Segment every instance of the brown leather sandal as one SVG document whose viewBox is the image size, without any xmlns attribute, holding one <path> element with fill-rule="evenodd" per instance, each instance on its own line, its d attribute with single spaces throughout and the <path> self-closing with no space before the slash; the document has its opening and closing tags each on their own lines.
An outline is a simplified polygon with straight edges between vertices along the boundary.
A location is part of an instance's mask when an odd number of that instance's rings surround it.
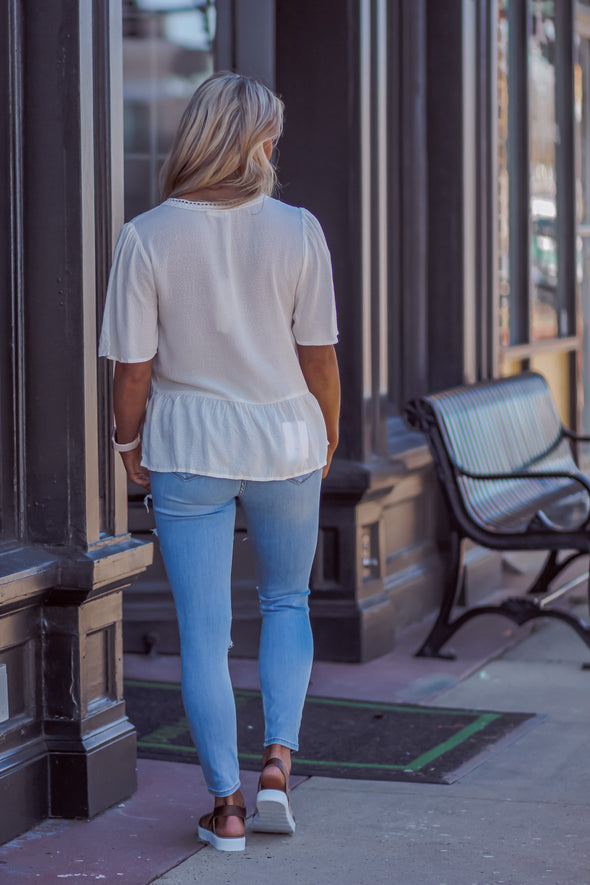
<svg viewBox="0 0 590 885">
<path fill-rule="evenodd" d="M 201 817 L 199 821 L 198 830 L 199 839 L 212 845 L 215 849 L 223 851 L 241 851 L 245 849 L 245 836 L 239 837 L 223 837 L 216 834 L 216 822 L 219 818 L 233 816 L 238 817 L 245 822 L 246 816 L 246 810 L 243 806 L 225 804 L 225 805 L 215 807 L 213 811 Z"/>
<path fill-rule="evenodd" d="M 293 834 L 296 827 L 289 800 L 289 776 L 284 764 L 279 757 L 270 757 L 264 766 L 259 780 L 255 814 L 252 820 L 251 829 L 255 831 L 275 833 Z M 273 789 L 266 789 L 262 787 L 262 780 L 265 769 L 270 766 L 276 766 L 281 772 L 285 782 L 283 790 Z"/>
</svg>

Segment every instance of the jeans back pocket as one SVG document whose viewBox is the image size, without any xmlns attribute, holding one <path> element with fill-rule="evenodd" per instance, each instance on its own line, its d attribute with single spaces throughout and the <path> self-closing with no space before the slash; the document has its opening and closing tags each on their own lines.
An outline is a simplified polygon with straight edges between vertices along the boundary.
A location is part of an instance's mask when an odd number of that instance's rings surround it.
<svg viewBox="0 0 590 885">
<path fill-rule="evenodd" d="M 298 485 L 302 485 L 304 483 L 314 475 L 318 471 L 314 470 L 314 471 L 294 477 L 288 478 L 288 481 Z"/>
</svg>

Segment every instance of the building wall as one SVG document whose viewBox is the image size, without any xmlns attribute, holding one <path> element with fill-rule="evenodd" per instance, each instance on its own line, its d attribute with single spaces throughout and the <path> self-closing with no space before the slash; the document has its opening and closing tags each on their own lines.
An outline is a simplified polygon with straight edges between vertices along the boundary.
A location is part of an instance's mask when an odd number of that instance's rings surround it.
<svg viewBox="0 0 590 885">
<path fill-rule="evenodd" d="M 123 477 L 109 449 L 106 428 L 112 419 L 108 379 L 99 375 L 96 358 L 97 280 L 103 281 L 112 248 L 112 231 L 120 222 L 117 174 L 111 175 L 110 148 L 117 137 L 117 108 L 111 105 L 110 77 L 120 38 L 120 5 L 53 0 L 36 8 L 34 14 L 11 0 L 0 11 L 2 125 L 0 129 L 0 166 L 5 186 L 0 202 L 0 313 L 0 392 L 2 416 L 0 438 L 0 780 L 0 842 L 8 840 L 47 816 L 89 817 L 129 795 L 135 788 L 135 731 L 125 715 L 122 685 L 122 589 L 151 562 L 151 546 L 129 536 L 126 525 L 126 499 Z"/>
<path fill-rule="evenodd" d="M 363 661 L 390 650 L 403 626 L 431 611 L 441 590 L 440 558 L 436 542 L 438 505 L 423 507 L 434 484 L 422 438 L 408 433 L 399 417 L 406 397 L 427 390 L 429 367 L 428 262 L 429 258 L 427 97 L 428 37 L 426 3 L 346 2 L 326 0 L 320 4 L 304 1 L 297 4 L 278 2 L 274 5 L 275 34 L 274 63 L 266 71 L 287 107 L 285 132 L 278 148 L 282 200 L 309 208 L 320 218 L 332 253 L 341 338 L 337 349 L 343 384 L 341 440 L 334 466 L 324 485 L 319 546 L 312 578 L 311 610 L 318 658 Z M 161 562 L 125 595 L 126 647 L 130 650 L 179 651 L 173 606 Z M 239 520 L 236 537 L 234 571 L 234 653 L 256 655 L 259 619 L 253 568 L 243 543 L 244 525 Z M 131 526 L 147 537 L 153 525 L 143 508 L 139 491 L 131 490 Z M 453 310 L 443 311 L 449 328 L 453 328 Z"/>
<path fill-rule="evenodd" d="M 224 36 L 224 59 L 245 72 L 261 74 L 285 99 L 287 114 L 278 158 L 282 200 L 310 208 L 322 222 L 332 254 L 341 334 L 337 349 L 343 384 L 341 441 L 333 468 L 324 485 L 320 538 L 312 579 L 311 607 L 318 657 L 361 661 L 392 649 L 399 631 L 433 610 L 440 598 L 447 531 L 423 438 L 408 432 L 400 418 L 405 400 L 415 395 L 533 366 L 546 370 L 566 420 L 574 424 L 577 418 L 579 333 L 566 323 L 557 339 L 533 340 L 526 331 L 534 301 L 530 202 L 528 196 L 528 97 L 536 84 L 530 32 L 535 22 L 542 43 L 555 25 L 562 139 L 559 157 L 562 268 L 567 266 L 573 243 L 571 191 L 573 146 L 567 125 L 573 113 L 573 87 L 567 88 L 573 42 L 571 3 L 537 5 L 493 0 L 334 0 L 254 3 L 248 9 L 249 22 L 273 20 L 274 32 L 264 30 L 264 53 L 249 51 L 256 27 L 243 31 L 227 5 L 220 3 L 218 24 L 233 35 L 234 44 Z M 126 642 L 129 650 L 179 650 L 172 601 L 161 562 L 125 596 Z M 236 654 L 256 655 L 259 622 L 253 568 L 246 551 L 244 522 L 237 522 L 234 579 Z M 499 580 L 499 556 L 472 549 L 469 568 L 478 579 L 466 582 L 482 596 Z M 144 512 L 139 490 L 131 491 L 131 525 L 147 538 L 153 524 Z M 510 261 L 500 269 L 502 212 L 509 203 Z M 507 150 L 498 127 L 504 111 L 512 145 L 508 180 L 499 176 Z M 572 279 L 563 271 L 558 284 L 563 304 L 571 304 Z M 512 338 L 503 339 L 507 298 L 511 304 Z M 510 27 L 510 71 L 501 68 Z M 265 58 L 263 70 L 256 70 L 254 58 Z"/>
</svg>

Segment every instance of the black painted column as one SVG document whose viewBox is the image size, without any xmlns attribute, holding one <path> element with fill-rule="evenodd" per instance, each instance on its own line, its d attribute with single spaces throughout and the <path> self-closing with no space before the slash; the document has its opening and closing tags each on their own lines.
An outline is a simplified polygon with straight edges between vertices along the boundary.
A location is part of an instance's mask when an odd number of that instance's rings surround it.
<svg viewBox="0 0 590 885">
<path fill-rule="evenodd" d="M 449 0 L 443 4 L 428 2 L 428 194 L 429 242 L 427 280 L 429 299 L 428 340 L 430 366 L 428 389 L 434 392 L 463 382 L 464 350 L 463 329 L 464 313 L 463 168 L 463 109 L 462 0 Z"/>
<path fill-rule="evenodd" d="M 0 549 L 0 659 L 7 671 L 9 716 L 0 726 L 0 841 L 10 838 L 47 815 L 87 818 L 130 795 L 136 787 L 135 731 L 125 715 L 122 676 L 122 589 L 151 562 L 152 548 L 127 534 L 125 478 L 111 451 L 106 431 L 111 414 L 108 372 L 97 370 L 97 280 L 104 280 L 122 213 L 122 190 L 116 174 L 122 163 L 120 88 L 121 1 L 51 0 L 33 6 L 10 0 L 8 51 L 11 65 L 10 164 L 12 180 L 10 245 L 12 266 L 20 269 L 11 279 L 14 322 L 10 334 L 20 349 L 11 366 L 14 380 L 12 419 L 17 461 L 24 468 L 14 476 L 19 498 L 23 504 L 19 527 L 12 526 Z"/>
<path fill-rule="evenodd" d="M 319 217 L 331 249 L 336 293 L 338 302 L 340 335 L 347 347 L 337 350 L 345 395 L 343 399 L 339 458 L 365 460 L 370 439 L 365 422 L 365 397 L 371 393 L 367 389 L 367 378 L 370 374 L 370 353 L 364 352 L 367 342 L 363 328 L 371 294 L 363 291 L 362 238 L 362 200 L 361 51 L 361 2 L 330 0 L 318 4 L 311 0 L 295 3 L 277 2 L 276 86 L 286 103 L 285 131 L 279 146 L 279 177 L 282 184 L 281 199 L 304 206 Z"/>
<path fill-rule="evenodd" d="M 279 173 L 284 201 L 309 208 L 322 222 L 332 255 L 340 332 L 338 353 L 343 393 L 340 446 L 323 490 L 319 545 L 312 579 L 311 612 L 318 656 L 335 660 L 365 660 L 392 650 L 397 631 L 428 607 L 439 583 L 428 574 L 435 559 L 431 551 L 432 517 L 422 515 L 422 491 L 429 478 L 425 472 L 406 482 L 404 477 L 429 461 L 425 454 L 406 459 L 403 441 L 388 439 L 389 426 L 404 434 L 398 417 L 401 397 L 425 390 L 428 367 L 426 101 L 426 2 L 409 0 L 394 4 L 379 0 L 301 0 L 297 3 L 277 0 L 276 87 L 286 102 L 286 127 L 279 148 Z"/>
</svg>

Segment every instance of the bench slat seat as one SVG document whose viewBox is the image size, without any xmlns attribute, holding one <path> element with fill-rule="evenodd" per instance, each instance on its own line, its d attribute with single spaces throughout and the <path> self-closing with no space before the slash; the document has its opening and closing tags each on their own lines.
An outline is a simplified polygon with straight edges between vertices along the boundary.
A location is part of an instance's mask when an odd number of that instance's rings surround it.
<svg viewBox="0 0 590 885">
<path fill-rule="evenodd" d="M 576 439 L 562 424 L 546 381 L 540 374 L 529 372 L 518 376 L 461 387 L 412 400 L 405 405 L 404 416 L 410 427 L 425 432 L 452 520 L 450 578 L 434 632 L 419 653 L 438 653 L 440 647 L 465 620 L 491 607 L 475 607 L 454 622 L 449 619 L 463 579 L 463 541 L 468 538 L 493 549 L 540 549 L 549 551 L 543 571 L 529 592 L 542 596 L 549 591 L 549 584 L 573 557 L 558 561 L 558 553 L 574 549 L 577 555 L 590 552 L 590 479 L 580 471 L 572 450 L 572 441 Z M 542 613 L 535 610 L 529 597 L 519 608 L 518 601 L 496 608 L 521 623 Z M 576 631 L 590 647 L 590 629 L 574 618 Z M 567 613 L 559 612 L 560 619 L 571 618 Z"/>
<path fill-rule="evenodd" d="M 585 522 L 588 516 L 588 495 L 573 493 L 565 496 L 567 487 L 540 481 L 531 483 L 523 495 L 524 501 L 518 501 L 519 487 L 507 489 L 505 496 L 499 495 L 488 503 L 485 520 L 477 513 L 473 513 L 474 520 L 479 521 L 493 532 L 516 534 L 525 532 L 539 512 L 544 513 L 552 523 L 566 530 L 574 530 Z"/>
</svg>

